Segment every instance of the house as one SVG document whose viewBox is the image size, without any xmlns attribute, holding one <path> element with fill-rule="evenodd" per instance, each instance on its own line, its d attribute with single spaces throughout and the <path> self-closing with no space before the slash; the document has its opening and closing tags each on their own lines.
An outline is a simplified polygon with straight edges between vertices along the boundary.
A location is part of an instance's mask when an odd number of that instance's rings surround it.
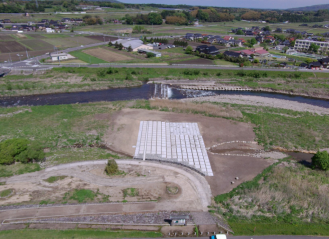
<svg viewBox="0 0 329 239">
<path fill-rule="evenodd" d="M 51 28 L 46 28 L 46 32 L 49 33 L 55 33 L 55 30 Z"/>
<path fill-rule="evenodd" d="M 281 43 L 286 46 L 290 46 L 290 44 L 291 44 L 289 40 L 286 40 Z"/>
<path fill-rule="evenodd" d="M 244 57 L 238 52 L 230 51 L 225 51 L 223 54 L 226 56 L 236 58 L 242 57 L 240 58 Z"/>
<path fill-rule="evenodd" d="M 71 18 L 62 18 L 61 21 L 62 22 L 68 23 L 71 22 Z"/>
<path fill-rule="evenodd" d="M 203 38 L 202 34 L 197 33 L 195 34 L 194 35 L 194 39 L 199 39 Z"/>
<path fill-rule="evenodd" d="M 282 28 L 276 28 L 275 32 L 282 33 Z"/>
<path fill-rule="evenodd" d="M 193 40 L 194 38 L 194 34 L 192 33 L 186 33 L 185 38 L 185 39 L 189 40 Z"/>
<path fill-rule="evenodd" d="M 329 57 L 327 58 L 323 58 L 319 60 L 318 61 L 322 64 L 323 68 L 329 68 Z"/>
<path fill-rule="evenodd" d="M 308 66 L 308 64 L 306 63 L 302 63 L 298 66 L 301 68 L 307 68 Z"/>
<path fill-rule="evenodd" d="M 47 19 L 43 19 L 42 18 L 41 23 L 47 23 L 45 24 L 49 23 L 49 20 Z"/>
<path fill-rule="evenodd" d="M 244 56 L 248 56 L 248 57 L 252 55 L 266 57 L 264 56 L 269 56 L 270 54 L 269 52 L 263 49 L 263 47 L 259 47 L 257 48 L 245 50 L 240 51 L 240 55 L 241 54 Z"/>
<path fill-rule="evenodd" d="M 49 25 L 58 25 L 58 21 L 50 20 L 49 23 Z"/>
<path fill-rule="evenodd" d="M 229 36 L 224 36 L 223 39 L 227 41 L 235 39 L 233 37 Z"/>
<path fill-rule="evenodd" d="M 144 46 L 143 41 L 136 39 L 119 39 L 111 42 L 113 43 L 111 44 L 115 44 L 117 42 L 119 44 L 121 43 L 123 45 L 124 49 L 128 49 L 130 45 L 131 49 L 132 47 L 133 52 L 137 52 L 140 49 L 149 50 L 153 50 L 153 47 L 151 46 L 145 45 Z"/>
<path fill-rule="evenodd" d="M 286 54 L 290 55 L 294 55 L 294 54 L 298 53 L 295 49 L 291 48 L 290 47 L 287 51 L 286 49 Z"/>
<path fill-rule="evenodd" d="M 11 20 L 9 19 L 5 19 L 4 18 L 3 23 L 11 23 Z"/>
<path fill-rule="evenodd" d="M 66 54 L 68 53 L 51 53 L 50 56 L 52 61 L 58 61 L 65 60 L 69 59 L 68 55 Z"/>
<path fill-rule="evenodd" d="M 4 28 L 4 27 L 1 23 L 0 25 L 0 29 Z"/>
<path fill-rule="evenodd" d="M 308 68 L 314 70 L 320 69 L 322 66 L 322 64 L 318 61 L 314 62 L 313 62 L 309 64 Z"/>
<path fill-rule="evenodd" d="M 235 39 L 231 40 L 228 41 L 231 47 L 233 46 L 237 46 L 241 47 L 242 45 L 242 41 L 238 40 L 233 40 Z"/>
<path fill-rule="evenodd" d="M 201 45 L 197 47 L 196 50 L 197 51 L 200 53 L 208 54 L 212 55 L 216 55 L 220 52 L 219 51 L 215 46 Z"/>
<path fill-rule="evenodd" d="M 242 43 L 246 43 L 246 40 L 244 38 L 239 38 L 238 41 L 239 39 Z"/>
<path fill-rule="evenodd" d="M 283 45 L 278 45 L 274 47 L 274 49 L 279 51 L 283 51 L 283 49 L 287 46 Z"/>
</svg>

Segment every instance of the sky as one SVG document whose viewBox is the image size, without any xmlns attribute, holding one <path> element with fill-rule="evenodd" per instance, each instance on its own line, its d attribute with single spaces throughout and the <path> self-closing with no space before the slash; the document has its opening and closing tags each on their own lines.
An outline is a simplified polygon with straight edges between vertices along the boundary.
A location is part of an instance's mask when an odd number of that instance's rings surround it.
<svg viewBox="0 0 329 239">
<path fill-rule="evenodd" d="M 155 3 L 170 4 L 174 5 L 178 4 L 195 5 L 209 6 L 228 7 L 256 8 L 271 9 L 283 9 L 299 7 L 322 4 L 328 4 L 328 0 L 311 0 L 313 1 L 305 0 L 201 0 L 203 1 L 197 0 L 167 0 L 163 1 L 155 0 L 121 0 L 121 2 L 128 3 Z"/>
</svg>

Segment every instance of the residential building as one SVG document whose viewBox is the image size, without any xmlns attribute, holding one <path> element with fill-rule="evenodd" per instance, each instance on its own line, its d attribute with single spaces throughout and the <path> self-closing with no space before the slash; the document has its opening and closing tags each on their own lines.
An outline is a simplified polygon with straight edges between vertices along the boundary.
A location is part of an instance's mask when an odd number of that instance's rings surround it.
<svg viewBox="0 0 329 239">
<path fill-rule="evenodd" d="M 278 45 L 273 48 L 276 50 L 277 50 L 281 51 L 287 46 L 283 45 Z"/>
<path fill-rule="evenodd" d="M 220 52 L 219 51 L 215 46 L 201 45 L 197 47 L 196 50 L 197 51 L 200 53 L 202 53 L 212 55 L 216 55 Z"/>
<path fill-rule="evenodd" d="M 52 61 L 58 61 L 65 60 L 69 59 L 68 55 L 66 54 L 68 53 L 51 53 L 50 56 Z"/>
<path fill-rule="evenodd" d="M 291 48 L 290 48 L 286 50 L 286 54 L 290 55 L 294 55 L 294 54 L 298 53 L 295 49 Z"/>
<path fill-rule="evenodd" d="M 46 32 L 49 33 L 55 33 L 55 30 L 51 28 L 46 28 Z"/>
<path fill-rule="evenodd" d="M 328 58 L 324 58 L 319 60 L 318 61 L 322 64 L 323 68 L 329 68 L 329 56 Z"/>
<path fill-rule="evenodd" d="M 313 43 L 319 46 L 320 46 L 319 50 L 328 49 L 329 47 L 329 42 L 323 42 L 311 40 L 303 40 L 297 39 L 295 43 L 294 49 L 295 48 L 297 50 L 308 50 L 311 44 Z"/>
<path fill-rule="evenodd" d="M 241 53 L 232 51 L 226 51 L 223 53 L 225 56 L 237 58 L 240 57 L 242 58 L 243 56 L 242 57 Z"/>
</svg>

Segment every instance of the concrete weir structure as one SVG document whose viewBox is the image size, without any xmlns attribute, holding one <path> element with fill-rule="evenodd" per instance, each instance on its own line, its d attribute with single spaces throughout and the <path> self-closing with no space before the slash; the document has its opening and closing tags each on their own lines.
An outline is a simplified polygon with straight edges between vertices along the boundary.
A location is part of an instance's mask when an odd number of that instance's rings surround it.
<svg viewBox="0 0 329 239">
<path fill-rule="evenodd" d="M 167 161 L 184 165 L 197 171 L 206 176 L 213 176 L 212 170 L 202 136 L 200 133 L 197 123 L 178 122 L 145 121 L 141 121 L 138 136 L 134 159 L 152 160 Z"/>
</svg>

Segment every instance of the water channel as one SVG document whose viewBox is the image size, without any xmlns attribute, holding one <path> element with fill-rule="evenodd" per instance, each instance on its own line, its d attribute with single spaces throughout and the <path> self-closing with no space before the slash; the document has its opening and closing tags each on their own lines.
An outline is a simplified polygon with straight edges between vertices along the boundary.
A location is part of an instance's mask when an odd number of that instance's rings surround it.
<svg viewBox="0 0 329 239">
<path fill-rule="evenodd" d="M 227 95 L 248 95 L 295 101 L 325 108 L 329 108 L 329 100 L 318 99 L 299 96 L 292 96 L 283 94 L 259 92 L 247 91 L 233 91 L 211 90 L 208 91 L 204 90 L 198 90 L 182 89 L 176 86 L 161 84 L 143 84 L 142 86 L 136 87 L 119 88 L 103 90 L 82 92 L 62 93 L 39 95 L 24 96 L 4 97 L 0 97 L 0 106 L 2 107 L 28 105 L 30 106 L 47 105 L 55 105 L 64 104 L 83 103 L 105 101 L 112 101 L 127 100 L 156 98 L 165 99 L 177 99 L 198 97 L 218 95 L 222 94 Z"/>
</svg>

